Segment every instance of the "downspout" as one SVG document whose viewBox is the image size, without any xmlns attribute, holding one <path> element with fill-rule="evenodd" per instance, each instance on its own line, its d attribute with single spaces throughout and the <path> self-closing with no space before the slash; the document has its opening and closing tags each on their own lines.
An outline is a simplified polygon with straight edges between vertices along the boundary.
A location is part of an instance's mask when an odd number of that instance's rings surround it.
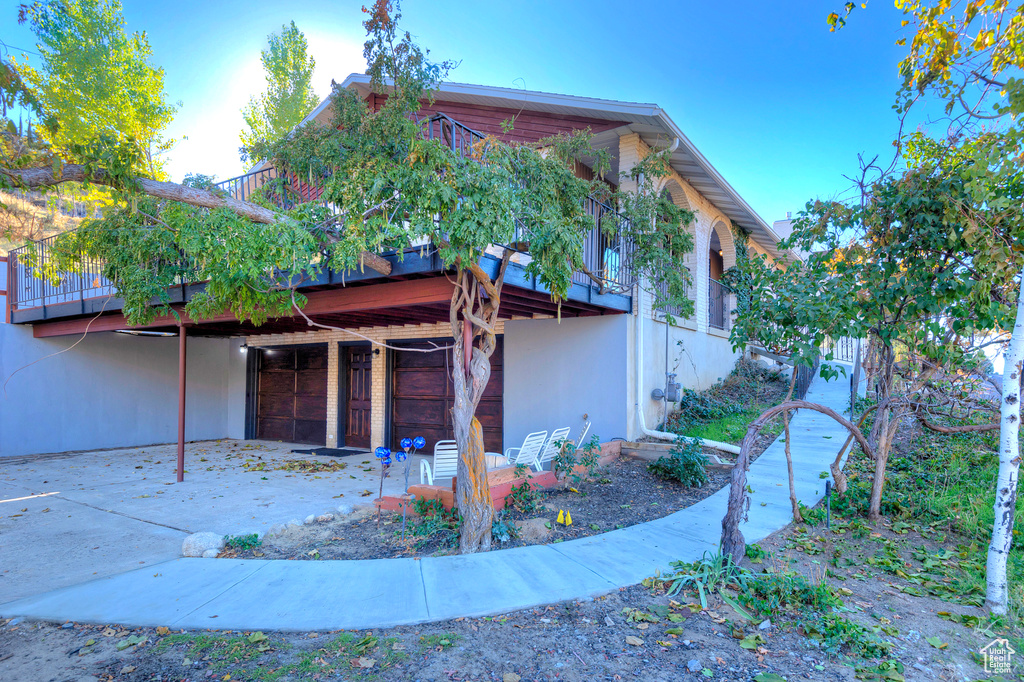
<svg viewBox="0 0 1024 682">
<path fill-rule="evenodd" d="M 636 328 L 635 338 L 636 344 L 635 350 L 636 366 L 636 400 L 635 405 L 639 428 L 641 433 L 652 438 L 674 441 L 678 438 L 677 434 L 649 429 L 646 425 L 643 404 L 644 395 L 643 388 L 643 328 L 644 318 L 642 305 L 638 304 L 638 311 L 635 322 Z M 706 439 L 696 439 L 701 441 L 703 446 L 738 455 L 741 449 L 734 445 Z M 680 141 L 677 136 L 667 151 L 671 154 L 679 145 Z M 668 368 L 668 324 L 666 320 L 666 372 Z M 668 414 L 666 396 L 666 423 Z M 639 295 L 642 290 L 638 285 L 637 290 Z"/>
</svg>

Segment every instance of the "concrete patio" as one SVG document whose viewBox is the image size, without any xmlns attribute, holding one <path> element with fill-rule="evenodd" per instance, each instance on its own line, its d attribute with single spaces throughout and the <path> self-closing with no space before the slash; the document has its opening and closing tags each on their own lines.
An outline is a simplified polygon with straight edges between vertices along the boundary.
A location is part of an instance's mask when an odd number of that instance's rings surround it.
<svg viewBox="0 0 1024 682">
<path fill-rule="evenodd" d="M 371 453 L 338 458 L 347 465 L 339 472 L 303 473 L 275 468 L 289 459 L 328 462 L 335 458 L 289 453 L 293 448 L 304 449 L 310 447 L 279 442 L 221 440 L 187 444 L 185 483 L 175 484 L 176 446 L 172 444 L 146 447 L 0 459 L 0 580 L 1 602 L 181 557 L 181 541 L 190 533 L 204 531 L 235 535 L 265 532 L 270 526 L 336 510 L 342 505 L 370 505 L 379 491 L 379 465 Z M 394 468 L 385 483 L 385 493 L 398 494 L 404 489 L 401 472 Z M 419 456 L 411 465 L 410 483 L 419 482 Z"/>
</svg>

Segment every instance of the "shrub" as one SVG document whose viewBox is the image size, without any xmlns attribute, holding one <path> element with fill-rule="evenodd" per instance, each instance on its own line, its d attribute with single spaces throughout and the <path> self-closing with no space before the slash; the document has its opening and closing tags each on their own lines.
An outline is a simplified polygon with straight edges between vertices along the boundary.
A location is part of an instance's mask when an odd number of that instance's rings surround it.
<svg viewBox="0 0 1024 682">
<path fill-rule="evenodd" d="M 594 434 L 584 447 L 578 448 L 570 441 L 565 442 L 553 460 L 552 466 L 555 473 L 560 479 L 568 477 L 577 484 L 584 480 L 589 480 L 593 477 L 597 469 L 601 450 L 599 437 Z M 581 464 L 585 470 L 583 474 L 578 473 L 574 469 Z"/>
<path fill-rule="evenodd" d="M 417 515 L 408 532 L 412 535 L 424 538 L 417 546 L 422 546 L 430 539 L 436 537 L 440 540 L 442 545 L 453 545 L 457 539 L 461 519 L 456 510 L 446 510 L 440 500 L 434 499 L 428 499 L 418 496 L 413 501 L 413 509 Z"/>
<path fill-rule="evenodd" d="M 532 489 L 528 480 L 524 480 L 522 484 L 518 486 L 513 486 L 505 498 L 506 507 L 514 508 L 519 511 L 528 513 L 536 510 L 539 497 L 538 492 Z"/>
<path fill-rule="evenodd" d="M 504 512 L 498 512 L 492 522 L 492 538 L 500 543 L 505 543 L 518 536 L 518 527 L 511 521 L 505 518 Z"/>
<path fill-rule="evenodd" d="M 262 542 L 257 533 L 234 536 L 229 535 L 224 538 L 226 547 L 232 549 L 239 551 L 245 551 L 254 549 L 261 546 Z"/>
<path fill-rule="evenodd" d="M 706 470 L 707 458 L 704 454 L 700 440 L 680 437 L 670 453 L 669 457 L 663 457 L 648 465 L 648 469 L 657 476 L 669 480 L 676 480 L 688 487 L 700 487 L 709 480 Z"/>
</svg>

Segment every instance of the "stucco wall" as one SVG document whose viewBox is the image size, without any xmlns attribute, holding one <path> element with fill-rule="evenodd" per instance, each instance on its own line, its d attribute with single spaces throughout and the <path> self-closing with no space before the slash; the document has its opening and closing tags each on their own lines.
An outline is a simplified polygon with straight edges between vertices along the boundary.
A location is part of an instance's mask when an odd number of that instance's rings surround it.
<svg viewBox="0 0 1024 682">
<path fill-rule="evenodd" d="M 174 442 L 177 438 L 177 381 L 178 339 L 171 337 L 139 337 L 114 333 L 91 333 L 70 351 L 51 357 L 44 357 L 68 348 L 81 337 L 75 336 L 33 339 L 31 326 L 0 324 L 0 384 L 22 367 L 7 383 L 6 394 L 0 391 L 0 456 L 9 456 Z M 186 412 L 186 439 L 244 438 L 245 359 L 236 340 L 193 337 L 188 340 Z"/>
<path fill-rule="evenodd" d="M 504 438 L 506 447 L 518 446 L 529 432 L 569 426 L 574 437 L 582 427 L 584 413 L 593 423 L 589 434 L 598 435 L 603 442 L 627 435 L 627 413 L 622 406 L 622 397 L 627 391 L 626 343 L 629 314 L 599 317 L 531 320 L 513 320 L 505 322 L 504 411 Z"/>
</svg>

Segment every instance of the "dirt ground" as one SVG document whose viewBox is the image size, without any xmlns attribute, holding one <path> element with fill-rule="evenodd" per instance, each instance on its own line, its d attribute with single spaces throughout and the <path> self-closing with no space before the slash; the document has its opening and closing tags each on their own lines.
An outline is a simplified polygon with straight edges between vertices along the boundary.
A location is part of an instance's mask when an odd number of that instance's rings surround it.
<svg viewBox="0 0 1024 682">
<path fill-rule="evenodd" d="M 660 479 L 647 471 L 647 462 L 622 458 L 600 469 L 591 481 L 567 483 L 565 488 L 540 492 L 534 511 L 522 511 L 510 508 L 498 517 L 512 521 L 539 519 L 550 526 L 544 537 L 514 537 L 500 545 L 501 549 L 540 543 L 574 539 L 654 520 L 689 506 L 718 491 L 728 483 L 729 474 L 721 469 L 709 469 L 709 482 L 698 488 L 687 488 L 677 482 Z M 427 536 L 417 533 L 417 519 L 408 517 L 406 540 L 402 541 L 402 516 L 384 511 L 378 528 L 376 510 L 364 507 L 353 514 L 327 522 L 286 528 L 278 533 L 265 537 L 260 547 L 239 551 L 228 549 L 220 557 L 309 560 L 389 558 L 448 554 L 455 550 L 456 533 L 442 530 Z M 572 526 L 557 524 L 559 510 L 572 514 Z"/>
<path fill-rule="evenodd" d="M 766 623 L 748 620 L 715 596 L 702 611 L 695 593 L 685 591 L 669 599 L 662 585 L 651 581 L 591 600 L 569 602 L 493 617 L 357 632 L 266 633 L 148 629 L 9 621 L 0 625 L 0 680 L 78 681 L 205 680 L 500 680 L 504 682 L 543 680 L 753 680 L 760 682 L 787 680 L 1020 680 L 1021 666 L 1001 678 L 984 674 L 977 651 L 1002 633 L 987 625 L 980 609 L 963 604 L 964 597 L 943 592 L 943 563 L 953 572 L 956 560 L 938 558 L 956 553 L 957 540 L 926 528 L 873 526 L 838 523 L 830 533 L 821 526 L 798 525 L 784 530 L 758 545 L 766 552 L 758 565 L 745 560 L 747 568 L 797 571 L 812 581 L 823 579 L 845 604 L 836 612 L 873 632 L 870 636 L 893 648 L 885 659 L 856 659 L 847 646 L 829 647 L 807 626 L 813 614 L 779 611 Z M 903 670 L 874 671 L 882 660 L 898 661 Z M 922 571 L 938 574 L 935 584 L 918 579 Z M 741 645 L 758 634 L 754 649 Z"/>
</svg>

